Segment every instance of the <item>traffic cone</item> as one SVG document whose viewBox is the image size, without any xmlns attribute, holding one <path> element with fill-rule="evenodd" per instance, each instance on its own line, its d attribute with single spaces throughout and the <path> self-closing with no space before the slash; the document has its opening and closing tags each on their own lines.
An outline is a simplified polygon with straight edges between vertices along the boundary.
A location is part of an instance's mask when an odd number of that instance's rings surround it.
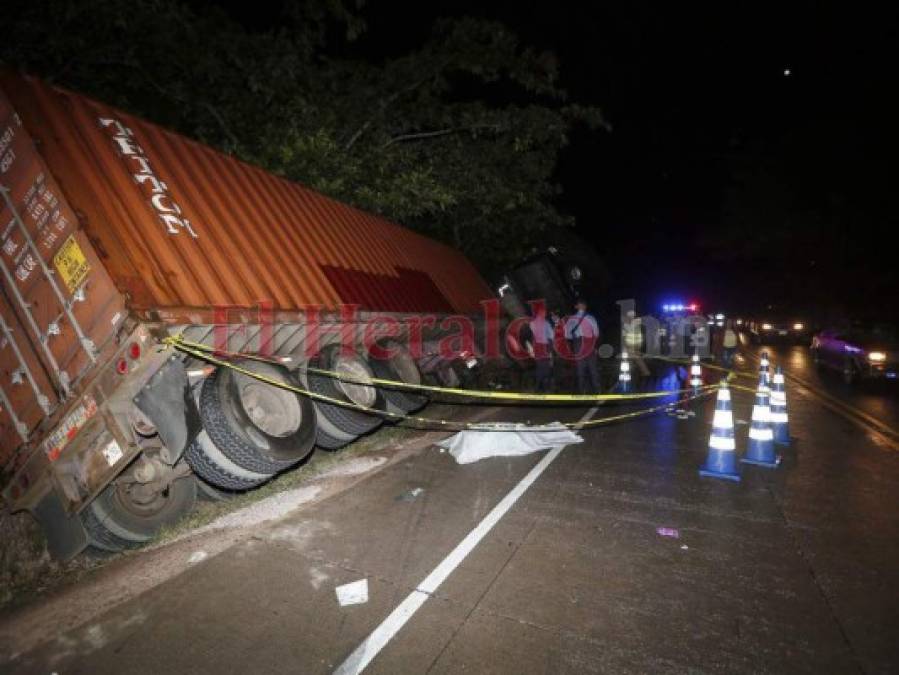
<svg viewBox="0 0 899 675">
<path fill-rule="evenodd" d="M 788 446 L 790 443 L 790 439 L 786 398 L 785 389 L 785 378 L 781 367 L 777 365 L 773 379 L 773 384 L 770 399 L 771 420 L 773 425 L 774 441 L 777 445 Z"/>
<path fill-rule="evenodd" d="M 764 384 L 765 376 L 761 374 L 751 419 L 751 424 L 749 432 L 749 441 L 746 456 L 741 459 L 742 462 L 773 468 L 777 467 L 779 460 L 775 453 L 772 424 L 771 424 L 768 387 Z"/>
<path fill-rule="evenodd" d="M 736 465 L 736 452 L 734 432 L 734 423 L 731 402 L 731 395 L 726 380 L 722 380 L 718 391 L 711 435 L 709 441 L 707 461 L 698 473 L 702 476 L 720 478 L 736 481 L 740 480 Z"/>
<path fill-rule="evenodd" d="M 621 360 L 618 382 L 618 391 L 625 394 L 631 390 L 631 381 L 630 364 L 628 358 L 628 354 L 626 351 L 622 351 L 620 356 Z"/>
<path fill-rule="evenodd" d="M 770 363 L 768 354 L 765 350 L 761 355 L 759 371 L 760 379 L 759 386 L 764 386 L 768 392 L 770 390 L 771 381 L 770 372 Z"/>
<path fill-rule="evenodd" d="M 695 390 L 702 386 L 702 369 L 699 355 L 697 350 L 692 357 L 692 360 L 690 372 L 690 385 Z"/>
</svg>

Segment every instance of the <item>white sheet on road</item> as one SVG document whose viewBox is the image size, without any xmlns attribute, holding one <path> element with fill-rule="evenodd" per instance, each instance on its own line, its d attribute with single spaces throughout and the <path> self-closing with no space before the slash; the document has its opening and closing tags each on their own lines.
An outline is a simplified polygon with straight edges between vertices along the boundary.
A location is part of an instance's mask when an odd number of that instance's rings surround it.
<svg viewBox="0 0 899 675">
<path fill-rule="evenodd" d="M 523 424 L 506 424 L 496 425 L 496 430 L 485 431 L 479 430 L 465 430 L 437 443 L 439 447 L 446 448 L 459 464 L 471 463 L 485 458 L 501 456 L 516 456 L 528 454 L 538 451 L 583 442 L 582 437 L 558 422 L 533 428 Z"/>
</svg>

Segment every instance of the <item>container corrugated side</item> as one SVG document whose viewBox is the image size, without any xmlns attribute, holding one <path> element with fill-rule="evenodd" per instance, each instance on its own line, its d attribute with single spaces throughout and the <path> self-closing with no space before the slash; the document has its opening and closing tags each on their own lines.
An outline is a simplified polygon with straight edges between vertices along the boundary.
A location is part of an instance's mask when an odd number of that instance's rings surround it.
<svg viewBox="0 0 899 675">
<path fill-rule="evenodd" d="M 85 97 L 43 84 L 36 79 L 7 74 L 3 80 L 27 126 L 41 141 L 41 152 L 83 221 L 117 286 L 129 296 L 131 307 L 141 310 L 233 304 L 246 306 L 270 299 L 276 309 L 290 310 L 313 304 L 355 303 L 368 310 L 406 312 L 473 312 L 491 292 L 470 262 L 456 250 L 376 216 L 361 211 Z"/>
</svg>

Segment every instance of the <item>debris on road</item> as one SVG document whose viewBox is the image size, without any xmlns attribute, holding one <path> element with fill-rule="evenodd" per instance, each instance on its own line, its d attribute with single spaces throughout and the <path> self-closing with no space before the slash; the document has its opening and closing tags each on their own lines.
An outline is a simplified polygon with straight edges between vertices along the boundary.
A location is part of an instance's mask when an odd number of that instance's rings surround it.
<svg viewBox="0 0 899 675">
<path fill-rule="evenodd" d="M 664 537 L 675 538 L 679 538 L 679 530 L 675 528 L 665 527 L 658 527 L 656 530 L 657 534 Z"/>
<path fill-rule="evenodd" d="M 368 602 L 368 583 L 366 578 L 334 588 L 340 606 L 344 606 L 360 604 L 364 604 Z"/>
<path fill-rule="evenodd" d="M 200 550 L 192 553 L 188 559 L 188 564 L 194 564 L 204 561 L 208 556 L 208 552 Z"/>
<path fill-rule="evenodd" d="M 424 492 L 423 488 L 417 487 L 403 493 L 395 498 L 396 501 L 400 501 L 411 502 L 417 497 Z"/>
<path fill-rule="evenodd" d="M 537 451 L 583 442 L 583 438 L 557 422 L 534 429 L 522 424 L 508 424 L 496 425 L 496 430 L 467 430 L 460 432 L 449 438 L 438 442 L 438 447 L 447 448 L 459 464 L 466 464 L 490 457 L 526 455 Z"/>
</svg>

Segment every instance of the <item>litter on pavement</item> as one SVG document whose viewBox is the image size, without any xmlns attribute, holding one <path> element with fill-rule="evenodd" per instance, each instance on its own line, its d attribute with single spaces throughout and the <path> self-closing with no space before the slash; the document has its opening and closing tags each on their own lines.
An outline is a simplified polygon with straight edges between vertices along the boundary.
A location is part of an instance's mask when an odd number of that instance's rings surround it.
<svg viewBox="0 0 899 675">
<path fill-rule="evenodd" d="M 204 560 L 208 557 L 208 552 L 200 550 L 192 553 L 188 559 L 188 564 L 195 564 L 200 562 Z"/>
<path fill-rule="evenodd" d="M 679 538 L 679 530 L 675 528 L 665 527 L 658 527 L 656 530 L 657 534 L 664 537 Z"/>
<path fill-rule="evenodd" d="M 466 464 L 490 457 L 526 455 L 537 451 L 583 442 L 582 436 L 566 428 L 558 422 L 546 425 L 542 425 L 537 429 L 531 429 L 525 424 L 509 424 L 497 425 L 501 430 L 482 431 L 478 430 L 465 430 L 437 443 L 439 447 L 446 448 L 459 464 Z"/>
<path fill-rule="evenodd" d="M 399 495 L 394 499 L 397 501 L 407 501 L 405 502 L 413 501 L 417 497 L 424 492 L 423 488 L 417 487 L 403 493 Z"/>
<path fill-rule="evenodd" d="M 368 602 L 368 583 L 366 578 L 334 588 L 340 606 L 363 604 Z"/>
</svg>

